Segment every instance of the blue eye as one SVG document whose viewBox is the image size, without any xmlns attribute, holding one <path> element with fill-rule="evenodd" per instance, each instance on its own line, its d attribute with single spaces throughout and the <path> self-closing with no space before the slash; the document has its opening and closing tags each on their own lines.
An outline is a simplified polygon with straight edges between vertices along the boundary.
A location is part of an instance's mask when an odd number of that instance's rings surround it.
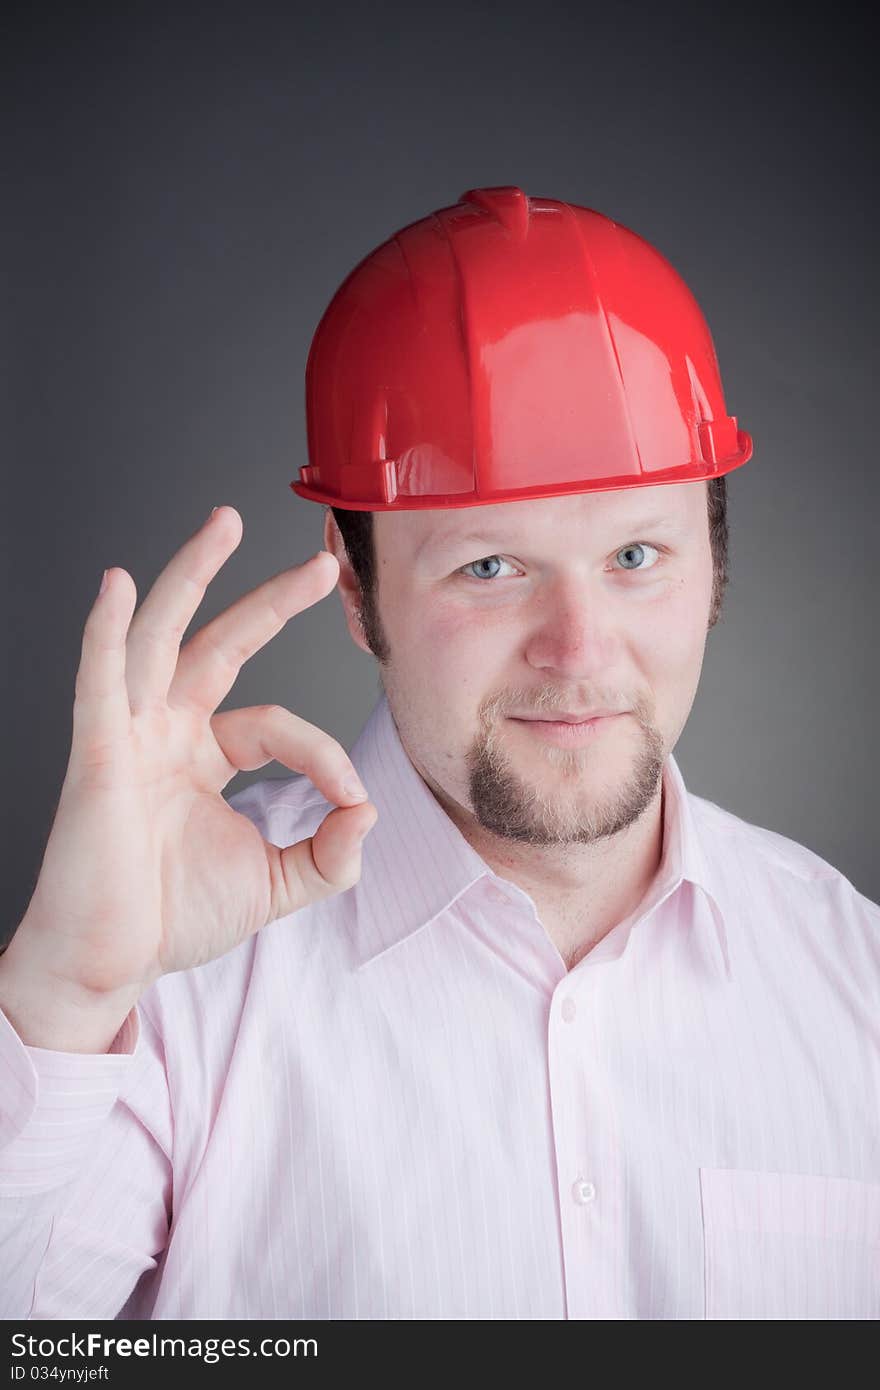
<svg viewBox="0 0 880 1390">
<path fill-rule="evenodd" d="M 629 556 L 632 563 L 624 563 L 623 568 L 637 571 L 652 568 L 659 558 L 659 553 L 656 548 L 647 543 L 633 543 L 617 551 L 617 556 Z M 645 556 L 645 548 L 654 552 L 656 559 L 649 564 L 639 563 Z"/>
<path fill-rule="evenodd" d="M 460 574 L 476 566 L 482 566 L 496 562 L 503 564 L 508 564 L 499 556 L 495 555 L 491 555 L 469 563 L 461 568 Z M 494 578 L 495 574 L 489 575 L 476 575 L 471 577 L 484 579 L 489 578 Z"/>
<path fill-rule="evenodd" d="M 615 557 L 628 557 L 622 563 L 621 568 L 633 572 L 641 572 L 655 567 L 660 557 L 660 550 L 646 542 L 644 543 L 632 543 L 620 549 Z M 498 555 L 490 555 L 469 563 L 461 568 L 457 573 L 483 581 L 498 578 L 498 569 L 491 573 L 482 572 L 469 575 L 466 573 L 481 567 L 496 565 L 507 565 L 512 568 L 508 562 Z M 652 558 L 646 552 L 654 554 Z"/>
</svg>

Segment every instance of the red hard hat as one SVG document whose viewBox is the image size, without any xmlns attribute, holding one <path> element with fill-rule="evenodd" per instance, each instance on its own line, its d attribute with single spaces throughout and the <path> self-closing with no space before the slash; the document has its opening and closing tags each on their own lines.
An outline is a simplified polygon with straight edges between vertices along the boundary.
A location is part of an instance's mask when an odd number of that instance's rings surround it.
<svg viewBox="0 0 880 1390">
<path fill-rule="evenodd" d="M 299 496 L 341 508 L 373 511 L 463 507 L 530 498 L 705 479 L 727 473 L 750 459 L 753 440 L 726 411 L 715 348 L 700 308 L 682 278 L 649 242 L 594 210 L 551 199 L 529 197 L 516 186 L 469 189 L 459 201 L 403 228 L 360 261 L 335 292 L 315 331 L 306 366 L 306 413 L 309 463 L 290 485 Z"/>
</svg>

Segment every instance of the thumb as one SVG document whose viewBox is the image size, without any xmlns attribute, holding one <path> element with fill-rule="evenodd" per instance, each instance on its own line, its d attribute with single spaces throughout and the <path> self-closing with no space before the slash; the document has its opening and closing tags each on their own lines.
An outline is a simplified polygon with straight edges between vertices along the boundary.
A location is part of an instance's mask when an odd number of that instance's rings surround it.
<svg viewBox="0 0 880 1390">
<path fill-rule="evenodd" d="M 307 905 L 348 889 L 360 879 L 362 866 L 362 843 L 378 818 L 376 808 L 368 801 L 352 807 L 337 807 L 330 811 L 312 836 L 275 852 L 278 857 L 276 871 L 273 875 L 272 920 L 295 912 Z"/>
</svg>

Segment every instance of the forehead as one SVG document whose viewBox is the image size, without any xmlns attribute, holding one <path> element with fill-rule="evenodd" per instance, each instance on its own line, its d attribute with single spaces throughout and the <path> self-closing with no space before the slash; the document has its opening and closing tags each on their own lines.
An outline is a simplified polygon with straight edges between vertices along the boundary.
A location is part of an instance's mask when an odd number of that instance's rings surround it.
<svg viewBox="0 0 880 1390">
<path fill-rule="evenodd" d="M 494 538 L 558 544 L 561 538 L 603 538 L 607 532 L 628 531 L 666 526 L 684 533 L 706 527 L 707 483 L 702 479 L 686 483 L 639 487 L 507 502 L 475 507 L 374 512 L 375 542 L 380 553 L 389 554 L 389 550 L 412 557 L 448 544 L 489 541 Z"/>
</svg>

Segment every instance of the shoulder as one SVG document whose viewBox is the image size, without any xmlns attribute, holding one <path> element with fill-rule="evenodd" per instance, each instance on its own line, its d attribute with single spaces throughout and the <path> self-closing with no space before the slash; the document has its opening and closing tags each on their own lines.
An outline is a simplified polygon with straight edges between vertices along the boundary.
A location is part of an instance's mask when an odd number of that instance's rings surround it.
<svg viewBox="0 0 880 1390">
<path fill-rule="evenodd" d="M 733 892 L 746 895 L 752 890 L 765 890 L 777 904 L 787 900 L 799 909 L 807 905 L 811 919 L 832 919 L 840 926 L 847 920 L 868 929 L 880 949 L 880 906 L 858 890 L 842 871 L 809 847 L 788 836 L 740 817 L 704 797 L 688 792 L 688 797 L 703 847 L 714 872 L 727 880 Z"/>
<path fill-rule="evenodd" d="M 770 829 L 748 821 L 705 798 L 689 792 L 688 796 L 695 819 L 715 843 L 726 845 L 764 865 L 781 873 L 812 882 L 817 880 L 841 877 L 840 871 L 818 854 L 800 842 Z"/>
</svg>

